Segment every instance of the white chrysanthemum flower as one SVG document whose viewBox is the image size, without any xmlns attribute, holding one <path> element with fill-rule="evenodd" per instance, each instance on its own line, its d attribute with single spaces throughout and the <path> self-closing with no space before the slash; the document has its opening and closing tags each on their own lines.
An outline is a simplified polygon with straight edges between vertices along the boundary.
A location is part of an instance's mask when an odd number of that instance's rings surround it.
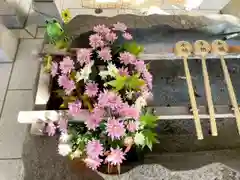
<svg viewBox="0 0 240 180">
<path fill-rule="evenodd" d="M 144 135 L 140 132 L 138 133 L 136 133 L 134 137 L 134 143 L 137 145 L 145 145 L 145 139 Z"/>
<path fill-rule="evenodd" d="M 70 139 L 71 137 L 72 136 L 67 133 L 61 133 L 60 137 L 59 138 L 60 142 L 63 143 L 67 143 Z"/>
<path fill-rule="evenodd" d="M 133 97 L 134 92 L 132 91 L 126 91 L 126 96 L 130 101 Z"/>
<path fill-rule="evenodd" d="M 81 69 L 81 71 L 76 73 L 76 76 L 75 77 L 78 83 L 80 80 L 84 80 L 86 82 L 89 78 L 90 73 L 91 75 L 92 69 L 91 71 L 92 66 L 94 63 L 92 60 L 89 64 L 85 65 L 83 69 Z"/>
<path fill-rule="evenodd" d="M 107 72 L 109 71 L 100 71 L 99 75 L 100 75 L 103 80 L 105 80 L 107 77 L 109 73 Z"/>
<path fill-rule="evenodd" d="M 67 156 L 72 150 L 71 146 L 68 144 L 64 144 L 60 143 L 59 145 L 58 143 L 58 153 L 63 156 Z"/>
<path fill-rule="evenodd" d="M 135 102 L 135 107 L 140 111 L 141 111 L 143 107 L 147 105 L 147 103 L 144 97 L 140 96 L 140 98 L 139 96 Z"/>
<path fill-rule="evenodd" d="M 111 63 L 109 63 L 107 67 L 108 71 L 108 74 L 112 77 L 116 77 L 116 75 L 117 75 L 119 71 L 115 65 Z"/>
<path fill-rule="evenodd" d="M 78 158 L 82 155 L 82 151 L 81 151 L 77 149 L 78 150 L 75 150 L 72 154 L 73 159 L 74 158 Z"/>
</svg>

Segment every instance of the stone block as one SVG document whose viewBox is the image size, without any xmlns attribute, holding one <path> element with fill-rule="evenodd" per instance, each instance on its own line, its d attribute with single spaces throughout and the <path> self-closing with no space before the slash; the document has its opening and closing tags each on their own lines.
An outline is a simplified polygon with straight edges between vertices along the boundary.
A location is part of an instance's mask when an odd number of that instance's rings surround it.
<svg viewBox="0 0 240 180">
<path fill-rule="evenodd" d="M 0 88 L 0 113 L 1 115 L 2 104 L 3 106 L 4 98 L 6 93 L 7 87 L 9 80 L 10 75 L 12 67 L 12 64 L 10 63 L 3 63 L 5 64 L 0 64 L 0 75 L 1 79 Z"/>
<path fill-rule="evenodd" d="M 1 118 L 0 131 L 0 159 L 7 158 L 21 158 L 22 154 L 23 144 L 27 130 L 27 125 L 21 124 L 17 122 L 17 116 L 19 111 L 26 110 L 31 110 L 33 106 L 33 95 L 31 90 L 23 90 L 15 91 L 17 90 L 13 91 L 8 91 L 7 94 Z"/>
<path fill-rule="evenodd" d="M 36 53 L 40 51 L 42 44 L 43 40 L 41 39 L 21 39 L 17 55 L 10 82 L 9 89 L 32 89 L 35 83 L 37 71 L 38 71 L 39 64 L 40 62 L 36 56 Z"/>
<path fill-rule="evenodd" d="M 0 24 L 0 61 L 9 62 L 13 61 L 14 60 L 18 45 L 18 40 L 16 36 L 7 28 L 4 25 Z"/>
<path fill-rule="evenodd" d="M 0 160 L 0 167 L 1 180 L 23 180 L 24 178 L 24 169 L 23 165 L 22 160 Z"/>
</svg>

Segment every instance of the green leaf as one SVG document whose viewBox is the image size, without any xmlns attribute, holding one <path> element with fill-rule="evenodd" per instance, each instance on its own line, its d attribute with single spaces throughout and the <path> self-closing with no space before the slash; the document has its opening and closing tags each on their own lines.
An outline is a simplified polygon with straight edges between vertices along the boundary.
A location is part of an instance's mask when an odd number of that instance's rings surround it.
<svg viewBox="0 0 240 180">
<path fill-rule="evenodd" d="M 117 75 L 116 78 L 117 79 L 106 83 L 109 85 L 113 87 L 118 91 L 119 91 L 124 88 L 127 78 L 128 77 L 124 76 Z"/>
<path fill-rule="evenodd" d="M 129 76 L 127 80 L 126 85 L 129 89 L 136 90 L 141 89 L 139 88 L 145 84 L 145 81 L 141 79 L 140 79 L 138 74 L 131 76 Z"/>
<path fill-rule="evenodd" d="M 126 43 L 123 45 L 124 49 L 132 54 L 136 55 L 137 56 L 142 52 L 143 52 L 144 49 L 143 46 L 139 45 L 135 42 L 129 42 L 131 43 Z"/>
<path fill-rule="evenodd" d="M 157 138 L 157 134 L 149 130 L 144 130 L 143 133 L 145 137 L 145 145 L 148 146 L 148 147 L 151 151 L 152 149 L 153 144 L 158 142 Z"/>
<path fill-rule="evenodd" d="M 142 125 L 147 126 L 151 128 L 152 128 L 156 127 L 157 123 L 156 123 L 158 119 L 157 116 L 155 116 L 152 114 L 148 112 L 147 113 L 143 115 L 140 117 L 140 121 Z"/>
</svg>

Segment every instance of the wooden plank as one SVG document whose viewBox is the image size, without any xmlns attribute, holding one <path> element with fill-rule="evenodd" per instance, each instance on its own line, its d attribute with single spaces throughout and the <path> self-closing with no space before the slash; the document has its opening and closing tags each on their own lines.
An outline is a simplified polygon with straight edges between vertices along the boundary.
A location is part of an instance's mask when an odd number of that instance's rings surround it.
<svg viewBox="0 0 240 180">
<path fill-rule="evenodd" d="M 44 68 L 43 65 L 41 65 L 40 70 L 39 79 L 38 79 L 36 95 L 35 100 L 34 110 L 42 110 L 46 109 L 46 105 L 50 97 L 50 88 L 49 90 L 50 81 L 51 77 L 49 73 L 44 72 Z"/>
<path fill-rule="evenodd" d="M 180 58 L 174 54 L 174 49 L 172 53 L 164 53 L 148 54 L 144 53 L 140 54 L 140 59 L 145 60 L 181 60 L 181 58 Z M 76 48 L 71 49 L 70 52 L 66 52 L 65 50 L 61 50 L 54 48 L 54 46 L 50 44 L 45 44 L 43 48 L 43 49 L 42 53 L 38 54 L 41 56 L 45 56 L 46 54 L 57 55 L 70 55 L 75 54 Z M 225 59 L 227 59 L 240 58 L 240 51 L 237 50 L 240 48 L 233 46 L 230 46 L 234 49 L 228 53 L 225 57 Z M 208 54 L 206 57 L 206 59 L 215 59 L 219 58 L 219 56 L 213 53 L 212 54 Z M 192 55 L 189 55 L 188 59 L 201 59 L 201 57 Z M 234 48 L 235 47 L 235 50 Z"/>
</svg>

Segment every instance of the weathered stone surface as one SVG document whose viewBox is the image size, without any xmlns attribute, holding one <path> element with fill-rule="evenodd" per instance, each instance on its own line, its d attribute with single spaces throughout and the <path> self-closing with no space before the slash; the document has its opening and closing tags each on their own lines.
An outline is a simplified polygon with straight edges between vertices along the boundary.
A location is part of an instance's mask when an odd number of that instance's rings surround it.
<svg viewBox="0 0 240 180">
<path fill-rule="evenodd" d="M 1 81 L 0 86 L 0 109 L 2 109 L 2 107 L 4 100 L 5 95 L 7 90 L 7 86 L 9 81 L 10 73 L 11 73 L 12 65 L 11 63 L 7 64 L 0 64 L 0 77 Z M 1 115 L 1 110 L 0 113 Z"/>
<path fill-rule="evenodd" d="M 2 24 L 0 24 L 0 62 L 12 62 L 14 60 L 18 45 L 18 40 L 16 36 L 7 28 Z"/>
<path fill-rule="evenodd" d="M 146 16 L 140 16 L 127 14 L 125 15 L 119 15 L 112 17 L 99 17 L 88 15 L 79 15 L 74 17 L 71 22 L 66 25 L 66 29 L 74 35 L 78 35 L 84 32 L 80 29 L 83 27 L 87 27 L 90 29 L 86 29 L 86 32 L 92 29 L 94 25 L 99 23 L 108 25 L 120 21 L 125 23 L 131 28 L 147 28 L 158 25 L 163 27 L 167 27 L 169 30 L 174 29 L 178 30 L 189 29 L 195 29 L 206 32 L 209 32 L 213 34 L 217 34 L 225 32 L 228 32 L 233 30 L 240 29 L 239 23 L 240 21 L 239 19 L 233 16 L 227 15 L 221 15 L 219 14 L 202 16 L 198 15 L 157 15 L 157 14 Z M 83 18 L 86 21 L 82 21 Z"/>
<path fill-rule="evenodd" d="M 42 45 L 42 39 L 21 39 L 19 47 L 14 66 L 10 82 L 9 89 L 32 89 L 35 83 L 37 73 L 40 61 L 38 60 L 35 55 L 37 51 L 38 53 Z"/>
<path fill-rule="evenodd" d="M 31 90 L 18 91 L 14 90 L 16 91 L 8 91 L 7 94 L 2 113 L 0 123 L 0 159 L 7 158 L 21 158 L 22 154 L 23 142 L 25 137 L 27 125 L 25 124 L 19 124 L 16 119 L 19 111 L 24 110 L 32 110 L 33 104 L 33 99 L 32 97 L 33 95 Z"/>
<path fill-rule="evenodd" d="M 24 169 L 23 165 L 22 160 L 0 160 L 0 170 L 1 180 L 24 180 Z"/>
</svg>

